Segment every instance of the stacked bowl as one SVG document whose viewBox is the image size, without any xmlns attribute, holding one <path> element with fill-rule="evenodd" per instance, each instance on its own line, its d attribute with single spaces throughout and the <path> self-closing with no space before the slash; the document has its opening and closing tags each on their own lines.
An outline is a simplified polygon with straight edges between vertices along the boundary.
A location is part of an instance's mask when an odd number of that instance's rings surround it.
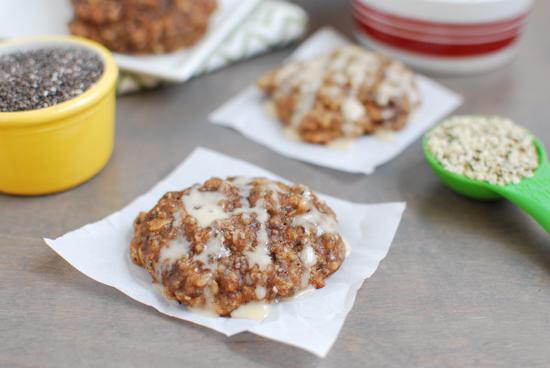
<svg viewBox="0 0 550 368">
<path fill-rule="evenodd" d="M 487 71 L 504 64 L 514 56 L 517 50 L 517 44 L 533 0 L 352 0 L 352 9 L 356 27 L 356 35 L 359 41 L 370 47 L 384 52 L 403 61 L 416 68 L 437 73 L 452 74 L 468 74 Z"/>
</svg>

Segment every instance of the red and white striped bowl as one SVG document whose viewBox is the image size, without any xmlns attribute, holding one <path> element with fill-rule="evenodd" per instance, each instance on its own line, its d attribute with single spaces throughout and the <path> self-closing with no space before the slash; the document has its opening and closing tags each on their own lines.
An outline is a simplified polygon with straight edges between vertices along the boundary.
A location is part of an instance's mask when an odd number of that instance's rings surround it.
<svg viewBox="0 0 550 368">
<path fill-rule="evenodd" d="M 524 27 L 528 12 L 532 4 L 532 0 L 352 0 L 352 9 L 356 27 L 357 38 L 362 42 L 402 60 L 413 67 L 438 73 L 469 74 L 493 69 L 507 62 L 515 54 L 517 42 Z"/>
</svg>

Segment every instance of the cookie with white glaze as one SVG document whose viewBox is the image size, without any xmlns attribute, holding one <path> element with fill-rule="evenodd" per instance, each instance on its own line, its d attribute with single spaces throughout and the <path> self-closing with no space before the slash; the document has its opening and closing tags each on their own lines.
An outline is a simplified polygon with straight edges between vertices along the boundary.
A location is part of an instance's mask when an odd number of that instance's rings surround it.
<svg viewBox="0 0 550 368">
<path fill-rule="evenodd" d="M 225 180 L 213 178 L 184 190 L 165 194 L 153 209 L 138 216 L 134 225 L 134 236 L 130 248 L 131 260 L 149 272 L 154 282 L 162 287 L 164 295 L 193 309 L 204 310 L 223 316 L 230 316 L 232 311 L 249 302 L 270 303 L 279 299 L 290 297 L 309 287 L 322 288 L 327 277 L 338 270 L 345 258 L 345 247 L 334 212 L 304 185 L 289 185 L 263 178 L 230 177 Z"/>
<path fill-rule="evenodd" d="M 378 53 L 373 53 L 353 45 L 337 49 L 325 55 L 307 61 L 291 61 L 262 76 L 258 81 L 258 86 L 268 97 L 275 109 L 278 118 L 287 128 L 304 141 L 317 144 L 326 144 L 340 138 L 354 138 L 381 130 L 400 130 L 406 125 L 413 111 L 420 103 L 420 96 L 417 88 L 415 73 L 403 64 Z"/>
</svg>

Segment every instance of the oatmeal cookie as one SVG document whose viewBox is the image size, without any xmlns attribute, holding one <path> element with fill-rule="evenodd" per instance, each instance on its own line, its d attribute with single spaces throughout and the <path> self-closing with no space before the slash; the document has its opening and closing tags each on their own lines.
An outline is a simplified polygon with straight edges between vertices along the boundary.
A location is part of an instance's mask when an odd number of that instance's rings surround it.
<svg viewBox="0 0 550 368">
<path fill-rule="evenodd" d="M 210 16 L 215 10 L 217 6 L 217 0 L 72 0 L 75 15 L 69 26 L 72 34 L 96 40 L 115 52 L 141 54 L 170 52 L 183 47 L 191 46 L 203 36 L 207 29 Z"/>
<path fill-rule="evenodd" d="M 292 186 L 263 178 L 230 177 L 225 180 L 213 178 L 184 190 L 165 194 L 151 211 L 141 213 L 135 221 L 130 253 L 133 262 L 147 270 L 155 283 L 160 284 L 166 297 L 177 301 L 193 309 L 207 310 L 221 316 L 228 316 L 241 305 L 256 301 L 269 303 L 279 299 L 292 296 L 310 286 L 321 289 L 325 284 L 325 279 L 338 270 L 345 257 L 345 247 L 334 212 L 312 192 L 302 184 Z"/>
<path fill-rule="evenodd" d="M 338 138 L 349 138 L 373 133 L 380 129 L 393 130 L 400 130 L 406 125 L 411 113 L 420 103 L 414 72 L 402 64 L 381 54 L 369 52 L 357 46 L 347 46 L 312 60 L 290 62 L 262 76 L 258 81 L 258 87 L 268 95 L 281 122 L 296 133 L 304 141 L 317 144 L 326 144 Z"/>
</svg>

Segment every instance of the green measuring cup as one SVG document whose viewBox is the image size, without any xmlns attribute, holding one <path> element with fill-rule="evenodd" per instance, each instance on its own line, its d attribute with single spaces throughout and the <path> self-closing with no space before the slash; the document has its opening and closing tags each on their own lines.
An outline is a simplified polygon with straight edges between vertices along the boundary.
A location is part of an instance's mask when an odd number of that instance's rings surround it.
<svg viewBox="0 0 550 368">
<path fill-rule="evenodd" d="M 445 169 L 433 155 L 428 146 L 428 133 L 423 137 L 423 149 L 425 157 L 430 166 L 439 178 L 450 188 L 454 191 L 460 194 L 474 199 L 483 200 L 495 200 L 503 197 L 509 200 L 525 211 L 533 218 L 550 234 L 550 165 L 548 161 L 546 153 L 540 141 L 534 138 L 534 143 L 537 149 L 539 160 L 539 165 L 536 171 L 532 177 L 522 179 L 518 184 L 500 185 L 496 185 L 481 181 L 473 180 L 461 175 L 456 174 Z"/>
</svg>

